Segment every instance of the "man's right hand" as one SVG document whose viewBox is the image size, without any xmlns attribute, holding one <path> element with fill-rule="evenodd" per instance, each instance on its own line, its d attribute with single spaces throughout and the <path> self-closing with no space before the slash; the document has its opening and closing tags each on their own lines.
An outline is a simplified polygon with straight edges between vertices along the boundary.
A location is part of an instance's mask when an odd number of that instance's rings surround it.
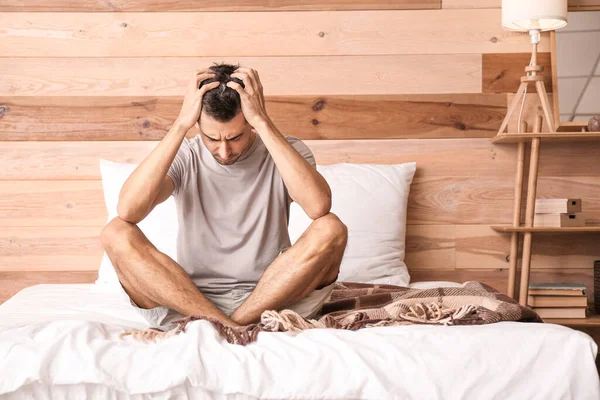
<svg viewBox="0 0 600 400">
<path fill-rule="evenodd" d="M 215 74 L 208 68 L 195 71 L 188 85 L 187 90 L 181 110 L 177 120 L 187 131 L 193 127 L 195 123 L 199 120 L 202 108 L 202 100 L 203 96 L 207 91 L 215 88 L 221 85 L 219 81 L 212 82 L 203 86 L 202 88 L 199 88 L 201 82 L 207 79 L 214 78 Z"/>
</svg>

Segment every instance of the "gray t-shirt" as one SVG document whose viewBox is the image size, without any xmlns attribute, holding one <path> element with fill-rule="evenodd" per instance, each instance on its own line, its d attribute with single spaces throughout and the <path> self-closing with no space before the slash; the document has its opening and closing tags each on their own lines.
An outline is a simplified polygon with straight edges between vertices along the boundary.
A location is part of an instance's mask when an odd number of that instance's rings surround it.
<svg viewBox="0 0 600 400">
<path fill-rule="evenodd" d="M 225 166 L 218 163 L 202 142 L 200 135 L 184 139 L 168 172 L 175 185 L 173 193 L 176 205 L 179 225 L 177 241 L 177 260 L 201 291 L 217 294 L 229 291 L 235 288 L 252 290 L 265 270 L 283 249 L 291 245 L 287 227 L 289 222 L 289 210 L 292 200 L 273 159 L 258 134 L 247 152 L 234 164 Z M 316 163 L 313 154 L 303 141 L 287 135 L 286 140 L 316 169 Z"/>
</svg>

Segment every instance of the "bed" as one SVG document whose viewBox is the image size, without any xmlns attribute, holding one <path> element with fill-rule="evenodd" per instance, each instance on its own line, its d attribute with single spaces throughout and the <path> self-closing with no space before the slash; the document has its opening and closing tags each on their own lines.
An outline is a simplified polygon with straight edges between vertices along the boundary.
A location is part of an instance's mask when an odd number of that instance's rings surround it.
<svg viewBox="0 0 600 400">
<path fill-rule="evenodd" d="M 600 398 L 600 384 L 594 363 L 598 347 L 588 335 L 560 325 L 550 324 L 507 322 L 476 326 L 440 326 L 418 325 L 366 328 L 356 331 L 316 329 L 295 333 L 261 333 L 257 342 L 242 346 L 227 343 L 207 321 L 194 321 L 183 334 L 148 344 L 127 337 L 120 339 L 119 334 L 129 328 L 145 329 L 146 322 L 108 285 L 97 284 L 39 284 L 24 289 L 0 306 L 0 395 L 4 399 L 79 399 L 83 398 L 128 399 L 156 398 L 243 399 L 265 398 L 382 399 L 596 399 Z M 454 284 L 448 282 L 411 282 L 411 288 L 437 287 Z"/>
<path fill-rule="evenodd" d="M 175 399 L 179 398 L 218 399 L 538 399 L 600 399 L 600 384 L 595 364 L 598 347 L 589 335 L 560 325 L 509 321 L 471 326 L 416 325 L 371 327 L 354 331 L 339 329 L 312 329 L 299 332 L 261 332 L 255 342 L 245 345 L 230 344 L 207 320 L 189 322 L 185 332 L 153 343 L 145 343 L 130 336 L 120 337 L 127 330 L 148 328 L 147 322 L 137 313 L 117 287 L 118 279 L 108 257 L 104 253 L 95 283 L 79 284 L 39 284 L 25 288 L 0 306 L 0 399 L 71 399 L 92 398 L 115 399 Z M 342 163 L 317 167 L 333 190 L 332 210 L 348 226 L 349 238 L 337 281 L 392 285 L 420 289 L 462 285 L 458 282 L 436 281 L 412 282 L 405 261 L 407 208 L 408 196 L 417 165 L 413 162 L 385 165 Z M 176 238 L 178 229 L 175 204 L 172 197 L 159 205 L 138 225 L 157 248 L 177 261 Z M 101 160 L 102 188 L 109 221 L 115 216 L 120 188 L 137 165 Z M 311 222 L 298 205 L 292 202 L 289 220 L 289 233 L 292 245 Z"/>
</svg>

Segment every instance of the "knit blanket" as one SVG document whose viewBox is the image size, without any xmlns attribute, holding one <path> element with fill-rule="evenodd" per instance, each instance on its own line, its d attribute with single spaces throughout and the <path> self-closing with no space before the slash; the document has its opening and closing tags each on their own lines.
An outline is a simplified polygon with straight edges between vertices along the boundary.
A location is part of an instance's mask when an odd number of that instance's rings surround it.
<svg viewBox="0 0 600 400">
<path fill-rule="evenodd" d="M 534 322 L 545 322 L 532 309 L 522 306 L 512 298 L 483 283 L 476 281 L 466 281 L 459 287 L 447 287 L 428 289 L 414 289 L 393 285 L 346 282 L 336 282 L 329 300 L 325 303 L 315 319 L 306 319 L 293 311 L 285 309 L 281 311 L 267 310 L 262 313 L 260 322 L 239 328 L 231 327 L 211 318 L 199 316 L 190 316 L 176 321 L 177 327 L 165 332 L 155 329 L 125 331 L 120 337 L 130 335 L 136 339 L 144 341 L 154 341 L 176 335 L 184 331 L 188 323 L 197 320 L 208 320 L 229 343 L 244 345 L 254 342 L 260 332 L 295 332 L 307 329 L 324 328 L 355 330 L 371 327 L 423 324 L 441 325 L 445 326 L 490 324 L 505 321 Z"/>
</svg>

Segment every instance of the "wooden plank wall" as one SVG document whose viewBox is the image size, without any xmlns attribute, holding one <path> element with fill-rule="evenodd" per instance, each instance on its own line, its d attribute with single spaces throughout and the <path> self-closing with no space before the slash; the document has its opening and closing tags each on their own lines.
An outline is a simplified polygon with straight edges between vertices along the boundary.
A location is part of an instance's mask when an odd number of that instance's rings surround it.
<svg viewBox="0 0 600 400">
<path fill-rule="evenodd" d="M 0 170 L 0 303 L 25 286 L 45 282 L 93 282 L 102 255 L 98 235 L 106 220 L 98 163 L 101 158 L 124 162 L 140 162 L 169 129 L 181 107 L 185 84 L 192 70 L 218 62 L 240 63 L 258 70 L 264 85 L 268 112 L 282 132 L 305 139 L 321 165 L 340 162 L 393 163 L 416 161 L 419 167 L 411 191 L 408 212 L 407 261 L 413 280 L 480 280 L 506 291 L 509 237 L 492 232 L 489 225 L 511 223 L 516 147 L 492 145 L 487 140 L 496 133 L 531 55 L 527 35 L 502 30 L 500 0 L 381 0 L 309 1 L 235 0 L 206 2 L 165 0 L 160 2 L 68 0 L 4 0 L 0 5 L 0 156 L 3 166 Z M 591 222 L 600 223 L 599 148 L 584 144 L 542 145 L 538 197 L 582 197 Z M 582 282 L 592 288 L 592 261 L 600 258 L 598 236 L 565 235 L 540 238 L 534 245 L 533 281 L 552 280 Z M 539 59 L 550 77 L 550 36 L 542 34 Z M 540 106 L 531 102 L 525 109 L 525 116 L 531 123 Z M 581 0 L 570 5 L 574 8 L 595 5 L 589 1 Z"/>
</svg>

